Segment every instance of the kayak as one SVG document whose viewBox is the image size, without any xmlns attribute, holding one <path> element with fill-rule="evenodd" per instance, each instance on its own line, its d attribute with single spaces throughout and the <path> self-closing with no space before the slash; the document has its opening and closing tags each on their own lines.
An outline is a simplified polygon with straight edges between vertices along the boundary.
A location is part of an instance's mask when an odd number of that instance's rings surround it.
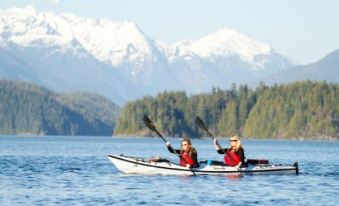
<svg viewBox="0 0 339 206">
<path fill-rule="evenodd" d="M 221 163 L 217 161 L 205 160 L 200 162 L 200 168 L 191 168 L 183 167 L 166 159 L 156 158 L 147 159 L 138 157 L 134 157 L 122 155 L 115 155 L 109 154 L 108 158 L 119 171 L 126 174 L 156 175 L 225 175 L 230 174 L 234 175 L 249 174 L 299 174 L 299 170 L 297 161 L 291 165 L 272 164 L 268 164 L 268 162 L 263 162 L 257 161 L 247 162 L 246 167 L 241 167 L 239 170 L 235 167 L 228 166 Z"/>
</svg>

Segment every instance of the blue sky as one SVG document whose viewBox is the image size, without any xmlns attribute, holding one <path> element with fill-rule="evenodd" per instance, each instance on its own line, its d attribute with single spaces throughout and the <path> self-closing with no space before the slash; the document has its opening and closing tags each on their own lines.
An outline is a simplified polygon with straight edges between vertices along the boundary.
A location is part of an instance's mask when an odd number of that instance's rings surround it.
<svg viewBox="0 0 339 206">
<path fill-rule="evenodd" d="M 93 17 L 107 17 L 113 20 L 125 20 L 134 22 L 149 36 L 170 43 L 186 39 L 195 39 L 227 27 L 235 29 L 254 39 L 272 46 L 275 50 L 297 62 L 303 64 L 310 63 L 318 60 L 330 52 L 339 48 L 339 1 L 332 0 L 249 0 L 155 0 L 40 0 L 13 0 L 9 1 L 0 1 L 0 10 L 15 7 L 23 7 L 30 4 L 40 11 L 52 11 L 56 13 L 69 12 L 82 16 Z"/>
</svg>

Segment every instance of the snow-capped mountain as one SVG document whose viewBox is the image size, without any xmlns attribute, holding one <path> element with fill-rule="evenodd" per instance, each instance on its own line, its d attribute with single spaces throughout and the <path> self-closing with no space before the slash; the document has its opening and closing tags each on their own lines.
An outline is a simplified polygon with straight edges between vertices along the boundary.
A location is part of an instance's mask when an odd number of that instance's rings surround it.
<svg viewBox="0 0 339 206">
<path fill-rule="evenodd" d="M 232 55 L 236 55 L 240 57 L 244 61 L 250 62 L 256 64 L 254 57 L 261 54 L 268 54 L 271 52 L 271 48 L 268 45 L 254 41 L 244 35 L 240 33 L 235 30 L 228 29 L 224 29 L 219 31 L 208 36 L 202 38 L 197 41 L 191 46 L 193 52 L 204 58 L 213 59 Z"/>
<path fill-rule="evenodd" d="M 80 17 L 73 14 L 63 14 L 57 15 L 50 12 L 38 12 L 33 7 L 29 6 L 25 8 L 17 8 L 0 11 L 0 78 L 20 79 L 46 86 L 59 91 L 85 90 L 102 94 L 108 97 L 118 104 L 146 95 L 152 95 L 165 90 L 184 90 L 189 93 L 193 93 L 210 91 L 212 87 L 225 88 L 234 82 L 240 83 L 282 70 L 293 65 L 290 60 L 280 55 L 267 45 L 253 40 L 234 30 L 224 29 L 195 41 L 187 40 L 170 45 L 160 41 L 149 38 L 135 23 L 113 21 L 106 18 L 90 18 Z"/>
</svg>

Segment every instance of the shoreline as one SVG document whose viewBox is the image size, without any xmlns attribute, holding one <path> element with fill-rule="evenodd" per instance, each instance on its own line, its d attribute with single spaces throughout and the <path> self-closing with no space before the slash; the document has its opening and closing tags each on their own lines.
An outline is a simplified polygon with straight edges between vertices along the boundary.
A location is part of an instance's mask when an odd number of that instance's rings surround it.
<svg viewBox="0 0 339 206">
<path fill-rule="evenodd" d="M 102 138 L 123 139 L 157 139 L 160 137 L 146 136 L 137 136 L 133 135 L 129 136 L 128 135 L 108 136 L 83 136 L 79 135 L 75 136 L 67 135 L 18 135 L 4 135 L 0 134 L 0 139 L 3 138 L 28 138 L 26 139 L 33 138 L 56 138 L 56 139 L 61 137 L 66 138 Z M 306 141 L 318 141 L 335 142 L 339 141 L 339 138 L 333 137 L 320 138 L 318 137 L 307 137 L 285 138 L 265 138 L 247 137 L 243 137 L 240 139 L 244 140 L 267 141 L 297 141 L 301 142 Z M 212 138 L 210 137 L 202 137 L 198 138 L 190 138 L 193 140 L 208 140 Z M 182 138 L 180 137 L 165 137 L 171 140 L 179 140 Z M 216 137 L 217 139 L 224 140 L 230 138 L 228 137 Z"/>
</svg>

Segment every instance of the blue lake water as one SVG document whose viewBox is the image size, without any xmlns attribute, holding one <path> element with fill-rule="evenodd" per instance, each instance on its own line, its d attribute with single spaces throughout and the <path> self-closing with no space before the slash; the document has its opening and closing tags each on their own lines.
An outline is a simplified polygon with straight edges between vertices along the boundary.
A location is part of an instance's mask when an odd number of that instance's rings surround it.
<svg viewBox="0 0 339 206">
<path fill-rule="evenodd" d="M 300 175 L 245 175 L 238 178 L 232 178 L 224 176 L 156 176 L 126 175 L 119 173 L 107 158 L 107 154 L 123 154 L 144 157 L 160 156 L 177 162 L 177 157 L 169 153 L 160 138 L 137 138 L 89 137 L 0 137 L 0 205 L 129 205 L 338 205 L 339 197 L 339 142 L 301 141 L 243 140 L 246 158 L 267 158 L 273 163 L 291 164 L 295 161 L 299 161 Z M 216 153 L 210 139 L 192 141 L 198 150 L 199 159 L 217 159 L 222 160 L 222 156 Z M 175 147 L 179 145 L 179 139 L 169 139 Z M 221 144 L 225 146 L 228 141 L 220 140 Z"/>
</svg>

